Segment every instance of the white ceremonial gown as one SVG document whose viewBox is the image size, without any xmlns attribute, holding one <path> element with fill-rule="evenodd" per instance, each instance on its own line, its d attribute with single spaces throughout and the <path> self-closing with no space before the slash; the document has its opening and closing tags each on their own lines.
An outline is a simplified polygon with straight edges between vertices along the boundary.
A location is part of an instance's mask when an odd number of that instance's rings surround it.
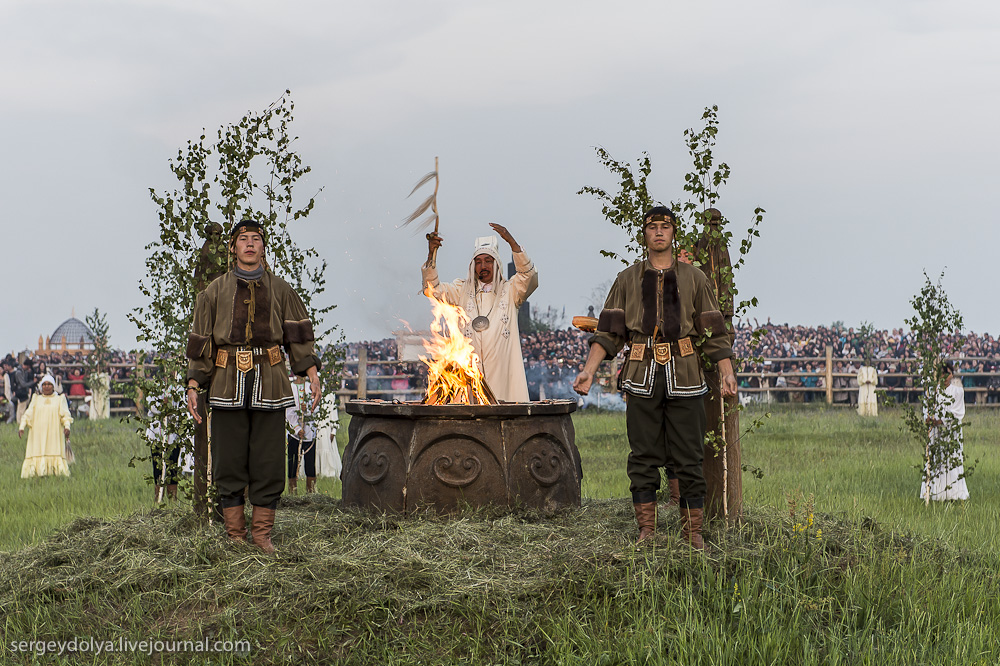
<svg viewBox="0 0 1000 666">
<path fill-rule="evenodd" d="M 858 406 L 858 414 L 864 416 L 878 416 L 878 411 L 876 397 L 877 372 L 875 368 L 871 366 L 862 366 L 858 372 L 857 379 L 859 387 Z"/>
<path fill-rule="evenodd" d="M 489 386 L 497 399 L 503 402 L 528 402 L 529 398 L 521 348 L 517 313 L 518 309 L 538 286 L 537 270 L 524 251 L 512 254 L 517 273 L 508 280 L 502 277 L 502 265 L 498 254 L 493 256 L 496 262 L 494 281 L 489 291 L 482 290 L 484 286 L 476 279 L 470 265 L 469 278 L 457 280 L 451 283 L 440 283 L 436 268 L 422 267 L 423 286 L 432 286 L 435 298 L 463 308 L 470 321 L 477 316 L 487 316 L 491 325 L 485 330 L 477 333 L 468 324 L 463 332 L 471 339 Z M 475 291 L 470 287 L 475 284 Z"/>
<path fill-rule="evenodd" d="M 330 393 L 323 398 L 327 416 L 318 425 L 316 438 L 317 456 L 317 476 L 339 478 L 342 467 L 342 463 L 337 444 L 336 437 L 339 427 L 339 413 L 336 394 Z"/>
<path fill-rule="evenodd" d="M 933 471 L 930 483 L 930 499 L 935 501 L 956 500 L 966 500 L 970 497 L 965 478 L 960 478 L 964 473 L 964 467 L 961 462 L 964 456 L 961 424 L 965 414 L 964 390 L 959 379 L 955 379 L 939 394 L 938 399 L 944 411 L 953 415 L 958 420 L 958 448 L 949 462 Z M 920 498 L 924 499 L 928 490 L 926 480 L 921 485 Z M 933 427 L 929 435 L 933 443 L 938 434 L 938 428 Z"/>
</svg>

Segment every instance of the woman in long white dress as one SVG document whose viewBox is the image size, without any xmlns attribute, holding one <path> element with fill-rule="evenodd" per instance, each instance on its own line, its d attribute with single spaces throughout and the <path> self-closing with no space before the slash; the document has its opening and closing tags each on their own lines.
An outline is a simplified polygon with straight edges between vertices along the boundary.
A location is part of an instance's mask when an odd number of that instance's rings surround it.
<svg viewBox="0 0 1000 666">
<path fill-rule="evenodd" d="M 70 431 L 70 424 L 74 421 L 69 411 L 65 396 L 55 393 L 55 379 L 47 373 L 40 382 L 42 393 L 33 396 L 19 423 L 19 437 L 28 429 L 28 438 L 25 457 L 20 476 L 26 478 L 54 475 L 70 476 L 65 451 L 65 443 Z"/>
<path fill-rule="evenodd" d="M 954 370 L 951 363 L 944 363 L 944 371 L 946 376 L 943 389 L 938 392 L 937 398 L 940 411 L 937 416 L 930 414 L 925 407 L 924 417 L 930 428 L 929 435 L 931 444 L 928 449 L 931 458 L 942 456 L 934 456 L 933 450 L 941 437 L 949 435 L 947 426 L 943 424 L 940 416 L 950 420 L 948 415 L 954 416 L 954 435 L 957 439 L 957 449 L 943 452 L 943 460 L 926 460 L 925 464 L 930 466 L 931 475 L 929 487 L 926 479 L 922 482 L 920 498 L 926 500 L 929 492 L 930 500 L 938 501 L 970 499 L 964 474 L 963 432 L 961 424 L 965 414 L 965 402 L 964 389 L 960 380 L 954 377 Z"/>
</svg>

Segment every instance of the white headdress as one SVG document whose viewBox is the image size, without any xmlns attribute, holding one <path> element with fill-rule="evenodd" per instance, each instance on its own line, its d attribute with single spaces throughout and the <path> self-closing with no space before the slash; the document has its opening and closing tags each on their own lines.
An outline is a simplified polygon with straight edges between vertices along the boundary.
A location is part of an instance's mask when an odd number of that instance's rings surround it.
<svg viewBox="0 0 1000 666">
<path fill-rule="evenodd" d="M 468 276 L 465 286 L 466 296 L 474 296 L 478 285 L 478 278 L 475 268 L 475 258 L 480 255 L 485 254 L 493 257 L 495 264 L 492 290 L 498 294 L 504 281 L 503 272 L 503 264 L 500 256 L 497 236 L 476 237 L 472 258 L 469 265 Z"/>
</svg>

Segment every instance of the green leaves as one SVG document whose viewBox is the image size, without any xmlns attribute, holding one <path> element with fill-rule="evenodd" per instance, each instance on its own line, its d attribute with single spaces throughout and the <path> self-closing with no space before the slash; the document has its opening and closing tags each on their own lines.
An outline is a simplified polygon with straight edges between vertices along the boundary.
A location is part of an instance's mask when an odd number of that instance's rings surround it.
<svg viewBox="0 0 1000 666">
<path fill-rule="evenodd" d="M 925 282 L 919 293 L 911 301 L 915 315 L 905 320 L 913 336 L 913 347 L 916 352 L 922 390 L 920 413 L 904 403 L 904 426 L 924 448 L 924 460 L 921 467 L 923 480 L 929 485 L 931 478 L 943 469 L 949 469 L 965 464 L 965 475 L 972 474 L 975 464 L 967 464 L 962 453 L 960 425 L 947 408 L 951 398 L 944 394 L 946 374 L 942 364 L 947 355 L 958 351 L 965 340 L 961 333 L 963 318 L 950 302 L 942 286 L 943 271 L 934 284 L 924 271 Z M 937 423 L 935 436 L 930 436 L 928 422 Z M 956 348 L 947 348 L 949 338 Z"/>
<path fill-rule="evenodd" d="M 147 245 L 147 274 L 138 287 L 147 301 L 128 316 L 139 329 L 137 340 L 151 345 L 157 369 L 150 377 L 136 378 L 136 388 L 146 396 L 176 395 L 181 403 L 167 422 L 167 432 L 180 435 L 179 441 L 188 442 L 191 426 L 182 404 L 186 370 L 185 347 L 199 285 L 194 273 L 209 275 L 229 271 L 228 232 L 237 221 L 249 218 L 264 222 L 268 231 L 266 259 L 272 271 L 290 283 L 303 299 L 322 345 L 316 347 L 324 367 L 321 377 L 337 376 L 336 344 L 343 338 L 334 325 L 324 326 L 323 319 L 335 306 L 318 307 L 315 298 L 325 290 L 325 262 L 319 261 L 315 248 L 301 248 L 294 242 L 289 226 L 292 221 L 305 221 L 315 205 L 315 194 L 304 201 L 292 194 L 298 179 L 311 170 L 291 148 L 296 138 L 290 135 L 294 105 L 287 90 L 284 95 L 260 112 L 249 112 L 236 123 L 220 127 L 210 141 L 204 129 L 197 140 L 188 140 L 168 164 L 178 183 L 171 192 L 149 191 L 160 221 L 159 237 Z M 206 229 L 211 221 L 223 225 L 223 235 L 212 237 Z M 139 433 L 145 432 L 149 417 L 139 416 Z"/>
</svg>

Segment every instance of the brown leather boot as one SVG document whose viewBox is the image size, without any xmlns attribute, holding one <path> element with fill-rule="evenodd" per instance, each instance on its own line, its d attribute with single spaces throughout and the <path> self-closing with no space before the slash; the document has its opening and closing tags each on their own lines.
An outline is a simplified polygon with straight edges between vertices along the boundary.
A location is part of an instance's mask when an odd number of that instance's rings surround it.
<svg viewBox="0 0 1000 666">
<path fill-rule="evenodd" d="M 297 478 L 291 478 L 291 477 L 287 479 L 287 495 L 297 495 Z"/>
<path fill-rule="evenodd" d="M 634 507 L 637 521 L 639 528 L 639 535 L 637 541 L 638 544 L 655 533 L 657 503 L 655 502 L 638 503 L 634 503 Z"/>
<path fill-rule="evenodd" d="M 668 479 L 669 501 L 667 504 L 668 507 L 679 506 L 680 493 L 679 488 L 679 479 L 675 478 Z"/>
<path fill-rule="evenodd" d="M 270 538 L 271 532 L 274 523 L 275 511 L 276 510 L 258 506 L 252 506 L 251 529 L 254 544 L 267 554 L 273 554 L 275 550 Z"/>
<path fill-rule="evenodd" d="M 309 494 L 315 493 L 316 477 L 307 477 L 306 482 L 306 493 Z"/>
<path fill-rule="evenodd" d="M 705 550 L 705 544 L 701 533 L 703 518 L 703 508 L 680 508 L 682 527 L 682 538 L 693 548 L 697 550 Z"/>
<path fill-rule="evenodd" d="M 166 496 L 170 499 L 176 501 L 178 498 L 178 488 L 177 484 L 168 484 L 165 488 L 166 492 Z"/>
<path fill-rule="evenodd" d="M 246 524 L 243 504 L 238 506 L 226 507 L 222 509 L 225 527 L 227 535 L 231 540 L 246 542 Z"/>
<path fill-rule="evenodd" d="M 162 490 L 162 486 L 158 485 L 154 485 L 154 503 L 159 504 L 163 501 Z"/>
</svg>

